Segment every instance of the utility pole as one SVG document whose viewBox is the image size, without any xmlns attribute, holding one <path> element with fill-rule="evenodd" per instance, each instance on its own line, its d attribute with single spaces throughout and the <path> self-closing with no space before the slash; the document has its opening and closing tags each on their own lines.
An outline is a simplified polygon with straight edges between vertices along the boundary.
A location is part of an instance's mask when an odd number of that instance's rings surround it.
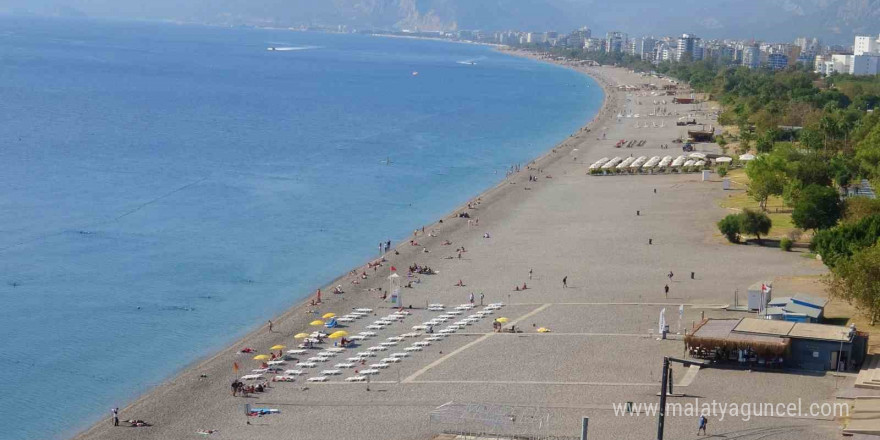
<svg viewBox="0 0 880 440">
<path fill-rule="evenodd" d="M 658 422 L 657 440 L 663 440 L 664 436 L 664 429 L 667 392 L 672 394 L 672 372 L 670 368 L 670 362 L 674 362 L 679 363 L 685 366 L 690 366 L 695 365 L 705 369 L 710 365 L 705 363 L 681 359 L 666 356 L 663 361 L 663 370 L 661 382 L 660 403 Z"/>
</svg>

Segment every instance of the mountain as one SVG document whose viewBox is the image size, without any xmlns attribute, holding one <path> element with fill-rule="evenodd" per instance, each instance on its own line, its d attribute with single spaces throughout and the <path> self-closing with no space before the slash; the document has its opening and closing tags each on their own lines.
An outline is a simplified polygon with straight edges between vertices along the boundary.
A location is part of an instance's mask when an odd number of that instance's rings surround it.
<svg viewBox="0 0 880 440">
<path fill-rule="evenodd" d="M 139 0 L 0 0 L 0 12 L 12 11 L 58 15 L 58 11 L 78 11 L 96 17 L 184 20 L 216 24 L 248 24 L 281 26 L 345 24 L 357 28 L 413 29 L 430 30 L 479 29 L 489 30 L 510 29 L 541 31 L 546 30 L 566 31 L 583 26 L 590 26 L 597 35 L 610 30 L 620 30 L 635 35 L 666 35 L 690 32 L 705 38 L 753 38 L 766 40 L 787 41 L 797 36 L 820 36 L 828 42 L 851 43 L 853 34 L 880 34 L 880 0 L 621 0 L 614 2 L 594 0 L 247 0 L 153 0 L 146 2 Z"/>
</svg>

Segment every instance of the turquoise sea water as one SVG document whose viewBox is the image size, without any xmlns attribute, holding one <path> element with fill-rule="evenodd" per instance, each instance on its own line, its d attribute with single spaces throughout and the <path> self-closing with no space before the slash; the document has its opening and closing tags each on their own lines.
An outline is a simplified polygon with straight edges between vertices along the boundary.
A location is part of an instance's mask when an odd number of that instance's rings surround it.
<svg viewBox="0 0 880 440">
<path fill-rule="evenodd" d="M 602 91 L 593 81 L 570 70 L 506 56 L 481 46 L 362 36 L 139 23 L 8 18 L 0 18 L 0 369 L 4 375 L 0 396 L 0 439 L 64 438 L 106 416 L 110 407 L 124 404 L 198 358 L 210 354 L 302 299 L 308 292 L 375 255 L 379 241 L 404 239 L 414 228 L 433 221 L 502 178 L 508 165 L 529 161 L 590 119 L 601 103 Z M 269 46 L 298 49 L 268 51 Z"/>
</svg>

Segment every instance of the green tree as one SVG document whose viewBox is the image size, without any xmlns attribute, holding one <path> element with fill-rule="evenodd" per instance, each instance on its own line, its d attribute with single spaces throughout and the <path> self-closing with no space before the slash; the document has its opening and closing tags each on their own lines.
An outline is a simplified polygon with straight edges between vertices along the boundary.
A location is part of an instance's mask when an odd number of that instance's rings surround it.
<svg viewBox="0 0 880 440">
<path fill-rule="evenodd" d="M 810 249 L 821 256 L 825 265 L 832 268 L 861 250 L 876 244 L 880 238 L 880 215 L 871 215 L 853 223 L 845 223 L 831 229 L 821 230 L 814 235 L 810 245 Z"/>
<path fill-rule="evenodd" d="M 777 195 L 782 195 L 785 182 L 785 177 L 781 170 L 783 166 L 777 159 L 766 156 L 760 156 L 754 160 L 750 161 L 746 168 L 746 173 L 750 180 L 747 191 L 750 197 L 757 201 L 762 211 L 766 211 L 766 205 L 770 196 Z"/>
<path fill-rule="evenodd" d="M 730 243 L 738 243 L 740 239 L 741 225 L 741 214 L 729 214 L 719 221 L 717 225 L 720 231 L 727 239 Z"/>
<path fill-rule="evenodd" d="M 880 313 L 880 265 L 880 244 L 876 244 L 857 253 L 849 260 L 845 260 L 835 268 L 826 280 L 830 296 L 844 300 L 855 306 L 870 318 L 871 325 L 874 325 Z"/>
<path fill-rule="evenodd" d="M 803 188 L 792 213 L 792 221 L 798 228 L 815 230 L 831 228 L 836 225 L 842 214 L 842 205 L 838 191 L 829 187 L 812 184 Z"/>
<path fill-rule="evenodd" d="M 742 232 L 746 234 L 755 236 L 759 243 L 763 243 L 761 236 L 768 233 L 772 226 L 771 220 L 765 213 L 747 209 L 741 214 L 740 223 Z"/>
</svg>

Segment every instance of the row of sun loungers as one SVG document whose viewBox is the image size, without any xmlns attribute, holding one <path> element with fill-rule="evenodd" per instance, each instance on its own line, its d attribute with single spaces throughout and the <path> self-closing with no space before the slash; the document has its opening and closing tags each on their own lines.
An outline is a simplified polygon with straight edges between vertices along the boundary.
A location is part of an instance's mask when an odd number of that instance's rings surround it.
<svg viewBox="0 0 880 440">
<path fill-rule="evenodd" d="M 388 351 L 408 339 L 426 336 L 423 340 L 415 341 L 409 346 L 383 357 L 380 361 L 367 365 L 365 369 L 359 371 L 357 375 L 345 378 L 345 382 L 365 382 L 368 376 L 375 375 L 415 353 L 421 351 L 435 342 L 441 341 L 447 336 L 466 326 L 471 325 L 492 314 L 503 306 L 503 303 L 494 303 L 486 306 L 481 310 L 448 325 L 436 334 L 430 334 L 414 331 L 395 336 L 388 337 L 386 341 L 363 350 L 330 368 L 321 371 L 315 376 L 307 378 L 307 382 L 314 383 L 327 382 L 331 377 L 343 375 L 343 370 L 353 369 L 370 357 L 377 357 L 376 353 Z M 328 361 L 347 350 L 341 347 L 329 347 L 304 361 L 297 363 L 294 369 L 283 370 L 283 374 L 275 376 L 275 382 L 293 382 L 299 376 L 307 375 L 306 371 Z M 420 326 L 414 326 L 412 330 L 424 330 L 458 318 L 463 312 L 474 308 L 474 304 L 462 304 L 426 322 Z M 411 313 L 404 311 L 399 311 L 380 319 L 370 325 L 378 325 L 382 330 L 406 318 Z M 365 340 L 378 335 L 374 331 L 363 331 L 350 338 Z M 255 380 L 264 378 L 261 373 L 242 376 L 242 380 Z M 307 353 L 303 348 L 286 352 L 292 355 L 299 355 Z M 429 308 L 434 307 L 438 312 L 446 309 L 442 304 L 431 304 Z M 273 361 L 275 366 L 285 365 L 286 361 Z"/>
</svg>

